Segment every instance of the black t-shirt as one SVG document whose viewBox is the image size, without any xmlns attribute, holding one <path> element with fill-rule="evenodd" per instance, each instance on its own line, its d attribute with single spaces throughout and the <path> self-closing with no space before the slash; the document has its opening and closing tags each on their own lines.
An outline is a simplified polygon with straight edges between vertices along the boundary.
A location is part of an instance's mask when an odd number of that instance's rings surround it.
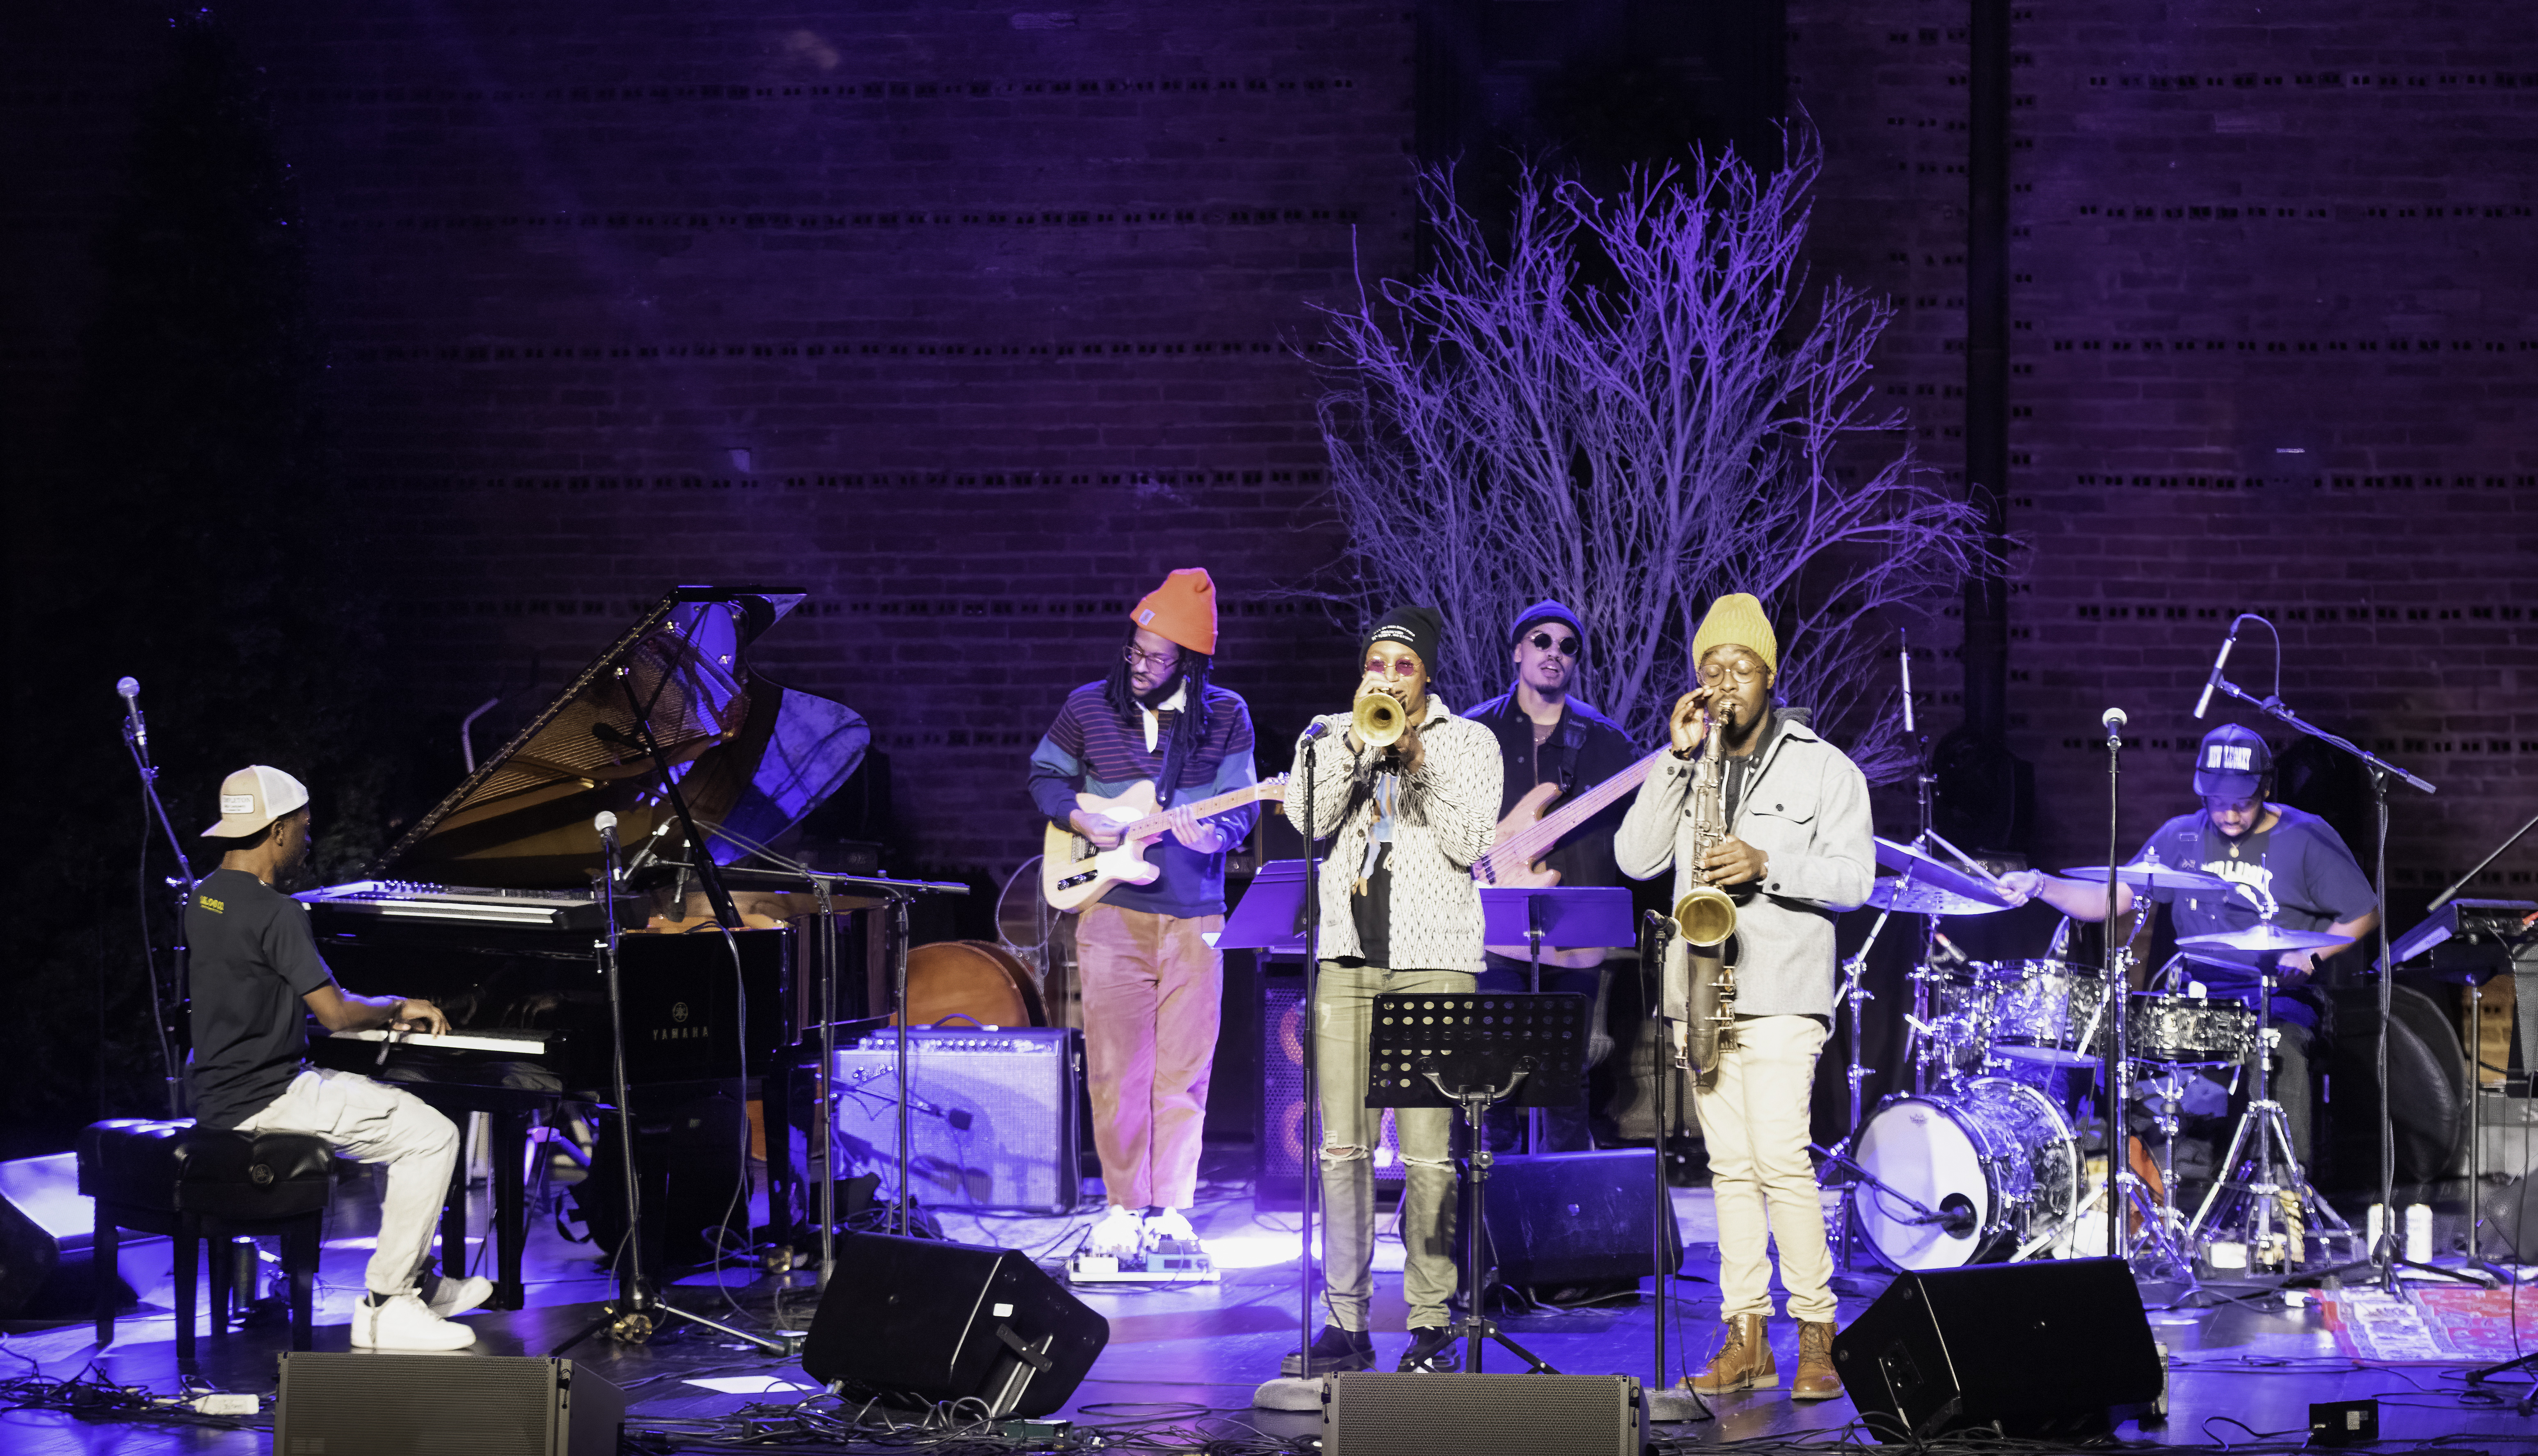
<svg viewBox="0 0 2538 1456">
<path fill-rule="evenodd" d="M 189 965 L 193 1050 L 190 1061 L 191 1096 L 199 1127 L 232 1129 L 279 1096 L 289 1086 L 305 1051 L 305 996 L 330 982 L 331 974 L 318 953 L 303 905 L 243 871 L 222 869 L 200 880 L 185 918 Z"/>
<path fill-rule="evenodd" d="M 2167 865 L 2200 869 L 2232 883 L 2226 893 L 2159 891 L 2153 896 L 2170 907 L 2174 934 L 2180 938 L 2244 930 L 2266 919 L 2287 930 L 2316 931 L 2360 917 L 2378 903 L 2369 880 L 2334 829 L 2318 817 L 2288 806 L 2269 805 L 2280 818 L 2270 829 L 2249 831 L 2234 842 L 2219 833 L 2202 811 L 2171 819 L 2149 837 L 2135 859 L 2154 853 Z M 2200 962 L 2193 973 L 2217 994 L 2249 998 L 2257 988 L 2255 973 Z M 2304 997 L 2277 995 L 2274 1016 L 2314 1026 L 2317 1018 Z"/>
</svg>

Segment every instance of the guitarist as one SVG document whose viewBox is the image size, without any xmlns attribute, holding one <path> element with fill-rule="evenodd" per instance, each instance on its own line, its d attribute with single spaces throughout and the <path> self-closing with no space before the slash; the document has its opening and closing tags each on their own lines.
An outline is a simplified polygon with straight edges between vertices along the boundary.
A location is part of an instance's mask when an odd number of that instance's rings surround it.
<svg viewBox="0 0 2538 1456">
<path fill-rule="evenodd" d="M 1573 694 L 1586 635 L 1576 615 L 1557 600 L 1544 600 L 1518 614 L 1508 639 L 1516 683 L 1509 692 L 1477 706 L 1469 715 L 1497 737 L 1504 775 L 1496 839 L 1503 840 L 1596 784 L 1630 767 L 1640 755 L 1619 726 Z M 1630 805 L 1625 797 L 1563 836 L 1537 867 L 1499 873 L 1492 883 L 1512 886 L 1613 887 L 1625 884 L 1615 861 L 1613 837 Z M 1606 951 L 1544 949 L 1539 990 L 1580 994 L 1601 1011 Z M 1571 1100 L 1543 1111 L 1544 1151 L 1585 1151 L 1592 1148 L 1587 1088 L 1582 1074 Z M 1532 962 L 1515 948 L 1492 947 L 1477 984 L 1484 993 L 1529 991 Z M 1511 1146 L 1524 1112 L 1503 1106 L 1492 1110 L 1491 1142 L 1501 1152 Z M 1599 1022 L 1591 1030 L 1588 1066 L 1601 1061 L 1613 1044 Z"/>
<path fill-rule="evenodd" d="M 1109 1205 L 1086 1252 L 1130 1257 L 1148 1240 L 1172 1239 L 1198 1247 L 1185 1212 L 1193 1205 L 1212 1060 L 1220 1027 L 1222 960 L 1206 937 L 1223 927 L 1225 855 L 1247 837 L 1259 812 L 1250 804 L 1204 820 L 1174 802 L 1201 800 L 1254 783 L 1253 727 L 1243 698 L 1207 681 L 1217 637 L 1216 597 L 1204 568 L 1173 569 L 1130 614 L 1132 629 L 1105 678 L 1075 689 L 1031 756 L 1028 788 L 1040 813 L 1104 850 L 1120 843 L 1120 828 L 1076 807 L 1079 790 L 1109 797 L 1147 779 L 1170 814 L 1170 832 L 1146 851 L 1160 873 L 1148 886 L 1118 885 L 1080 913 L 1077 932 L 1088 1080 L 1097 1149 Z"/>
</svg>

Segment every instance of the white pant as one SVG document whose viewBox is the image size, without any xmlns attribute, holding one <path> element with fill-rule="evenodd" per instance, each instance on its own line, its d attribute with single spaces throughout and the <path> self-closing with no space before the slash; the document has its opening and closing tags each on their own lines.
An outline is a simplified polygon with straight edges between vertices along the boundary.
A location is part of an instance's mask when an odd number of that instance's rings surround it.
<svg viewBox="0 0 2538 1456">
<path fill-rule="evenodd" d="M 1806 1322 L 1834 1322 L 1837 1305 L 1829 1287 L 1833 1271 L 1819 1192 L 1809 1155 L 1811 1101 L 1817 1059 L 1827 1037 L 1827 1026 L 1811 1016 L 1768 1016 L 1736 1021 L 1737 1047 L 1722 1054 L 1714 1089 L 1696 1092 L 1696 1109 L 1709 1158 L 1719 1241 L 1722 1318 L 1772 1313 L 1769 1239 L 1776 1239 L 1789 1315 Z"/>
<path fill-rule="evenodd" d="M 324 1139 L 338 1154 L 360 1161 L 389 1164 L 373 1257 L 367 1265 L 366 1283 L 371 1293 L 391 1294 L 413 1288 L 429 1251 L 438 1215 L 448 1194 L 460 1143 L 452 1120 L 411 1093 L 349 1072 L 311 1069 L 301 1071 L 283 1094 L 238 1124 L 239 1131 L 301 1133 Z"/>
</svg>

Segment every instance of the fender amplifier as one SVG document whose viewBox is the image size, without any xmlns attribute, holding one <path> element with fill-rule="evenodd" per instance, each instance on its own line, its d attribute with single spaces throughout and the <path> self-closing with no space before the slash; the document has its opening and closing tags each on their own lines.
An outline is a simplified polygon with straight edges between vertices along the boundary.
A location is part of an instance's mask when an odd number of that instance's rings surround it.
<svg viewBox="0 0 2538 1456">
<path fill-rule="evenodd" d="M 567 1358 L 387 1354 L 363 1351 L 350 1353 L 283 1353 L 272 1448 L 280 1456 L 415 1456 L 462 1450 L 477 1456 L 615 1456 L 627 1402 L 621 1389 Z"/>
<path fill-rule="evenodd" d="M 1254 1127 L 1255 1206 L 1264 1209 L 1294 1209 L 1300 1206 L 1306 1117 L 1303 1102 L 1304 1011 L 1302 975 L 1273 972 L 1265 957 L 1258 979 L 1262 1084 Z M 1377 1111 L 1381 1136 L 1371 1158 L 1377 1192 L 1399 1191 L 1406 1180 L 1393 1120 Z"/>
<path fill-rule="evenodd" d="M 1069 1028 L 934 1027 L 908 1030 L 910 1187 L 920 1202 L 937 1207 L 1070 1212 L 1080 1200 L 1079 1124 L 1083 1099 L 1083 1061 L 1079 1032 Z M 880 1031 L 837 1053 L 835 1070 L 838 1177 L 873 1171 L 894 1183 L 898 1119 L 897 1031 Z"/>
</svg>

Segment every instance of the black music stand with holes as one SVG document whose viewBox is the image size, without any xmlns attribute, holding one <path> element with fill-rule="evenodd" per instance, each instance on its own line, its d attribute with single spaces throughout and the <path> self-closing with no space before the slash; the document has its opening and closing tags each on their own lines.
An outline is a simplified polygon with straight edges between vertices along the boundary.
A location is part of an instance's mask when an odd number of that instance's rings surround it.
<svg viewBox="0 0 2538 1456">
<path fill-rule="evenodd" d="M 1485 1136 L 1488 1108 L 1502 1100 L 1529 1109 L 1566 1096 L 1584 1068 L 1589 999 L 1570 993 L 1433 993 L 1377 995 L 1372 1003 L 1367 1107 L 1458 1107 L 1472 1138 L 1463 1282 L 1467 1317 L 1455 1328 L 1466 1342 L 1466 1373 L 1481 1374 L 1482 1341 L 1492 1339 L 1528 1362 L 1530 1374 L 1560 1372 L 1500 1331 L 1486 1313 L 1486 1292 L 1480 1270 L 1480 1229 L 1493 1156 Z"/>
</svg>

